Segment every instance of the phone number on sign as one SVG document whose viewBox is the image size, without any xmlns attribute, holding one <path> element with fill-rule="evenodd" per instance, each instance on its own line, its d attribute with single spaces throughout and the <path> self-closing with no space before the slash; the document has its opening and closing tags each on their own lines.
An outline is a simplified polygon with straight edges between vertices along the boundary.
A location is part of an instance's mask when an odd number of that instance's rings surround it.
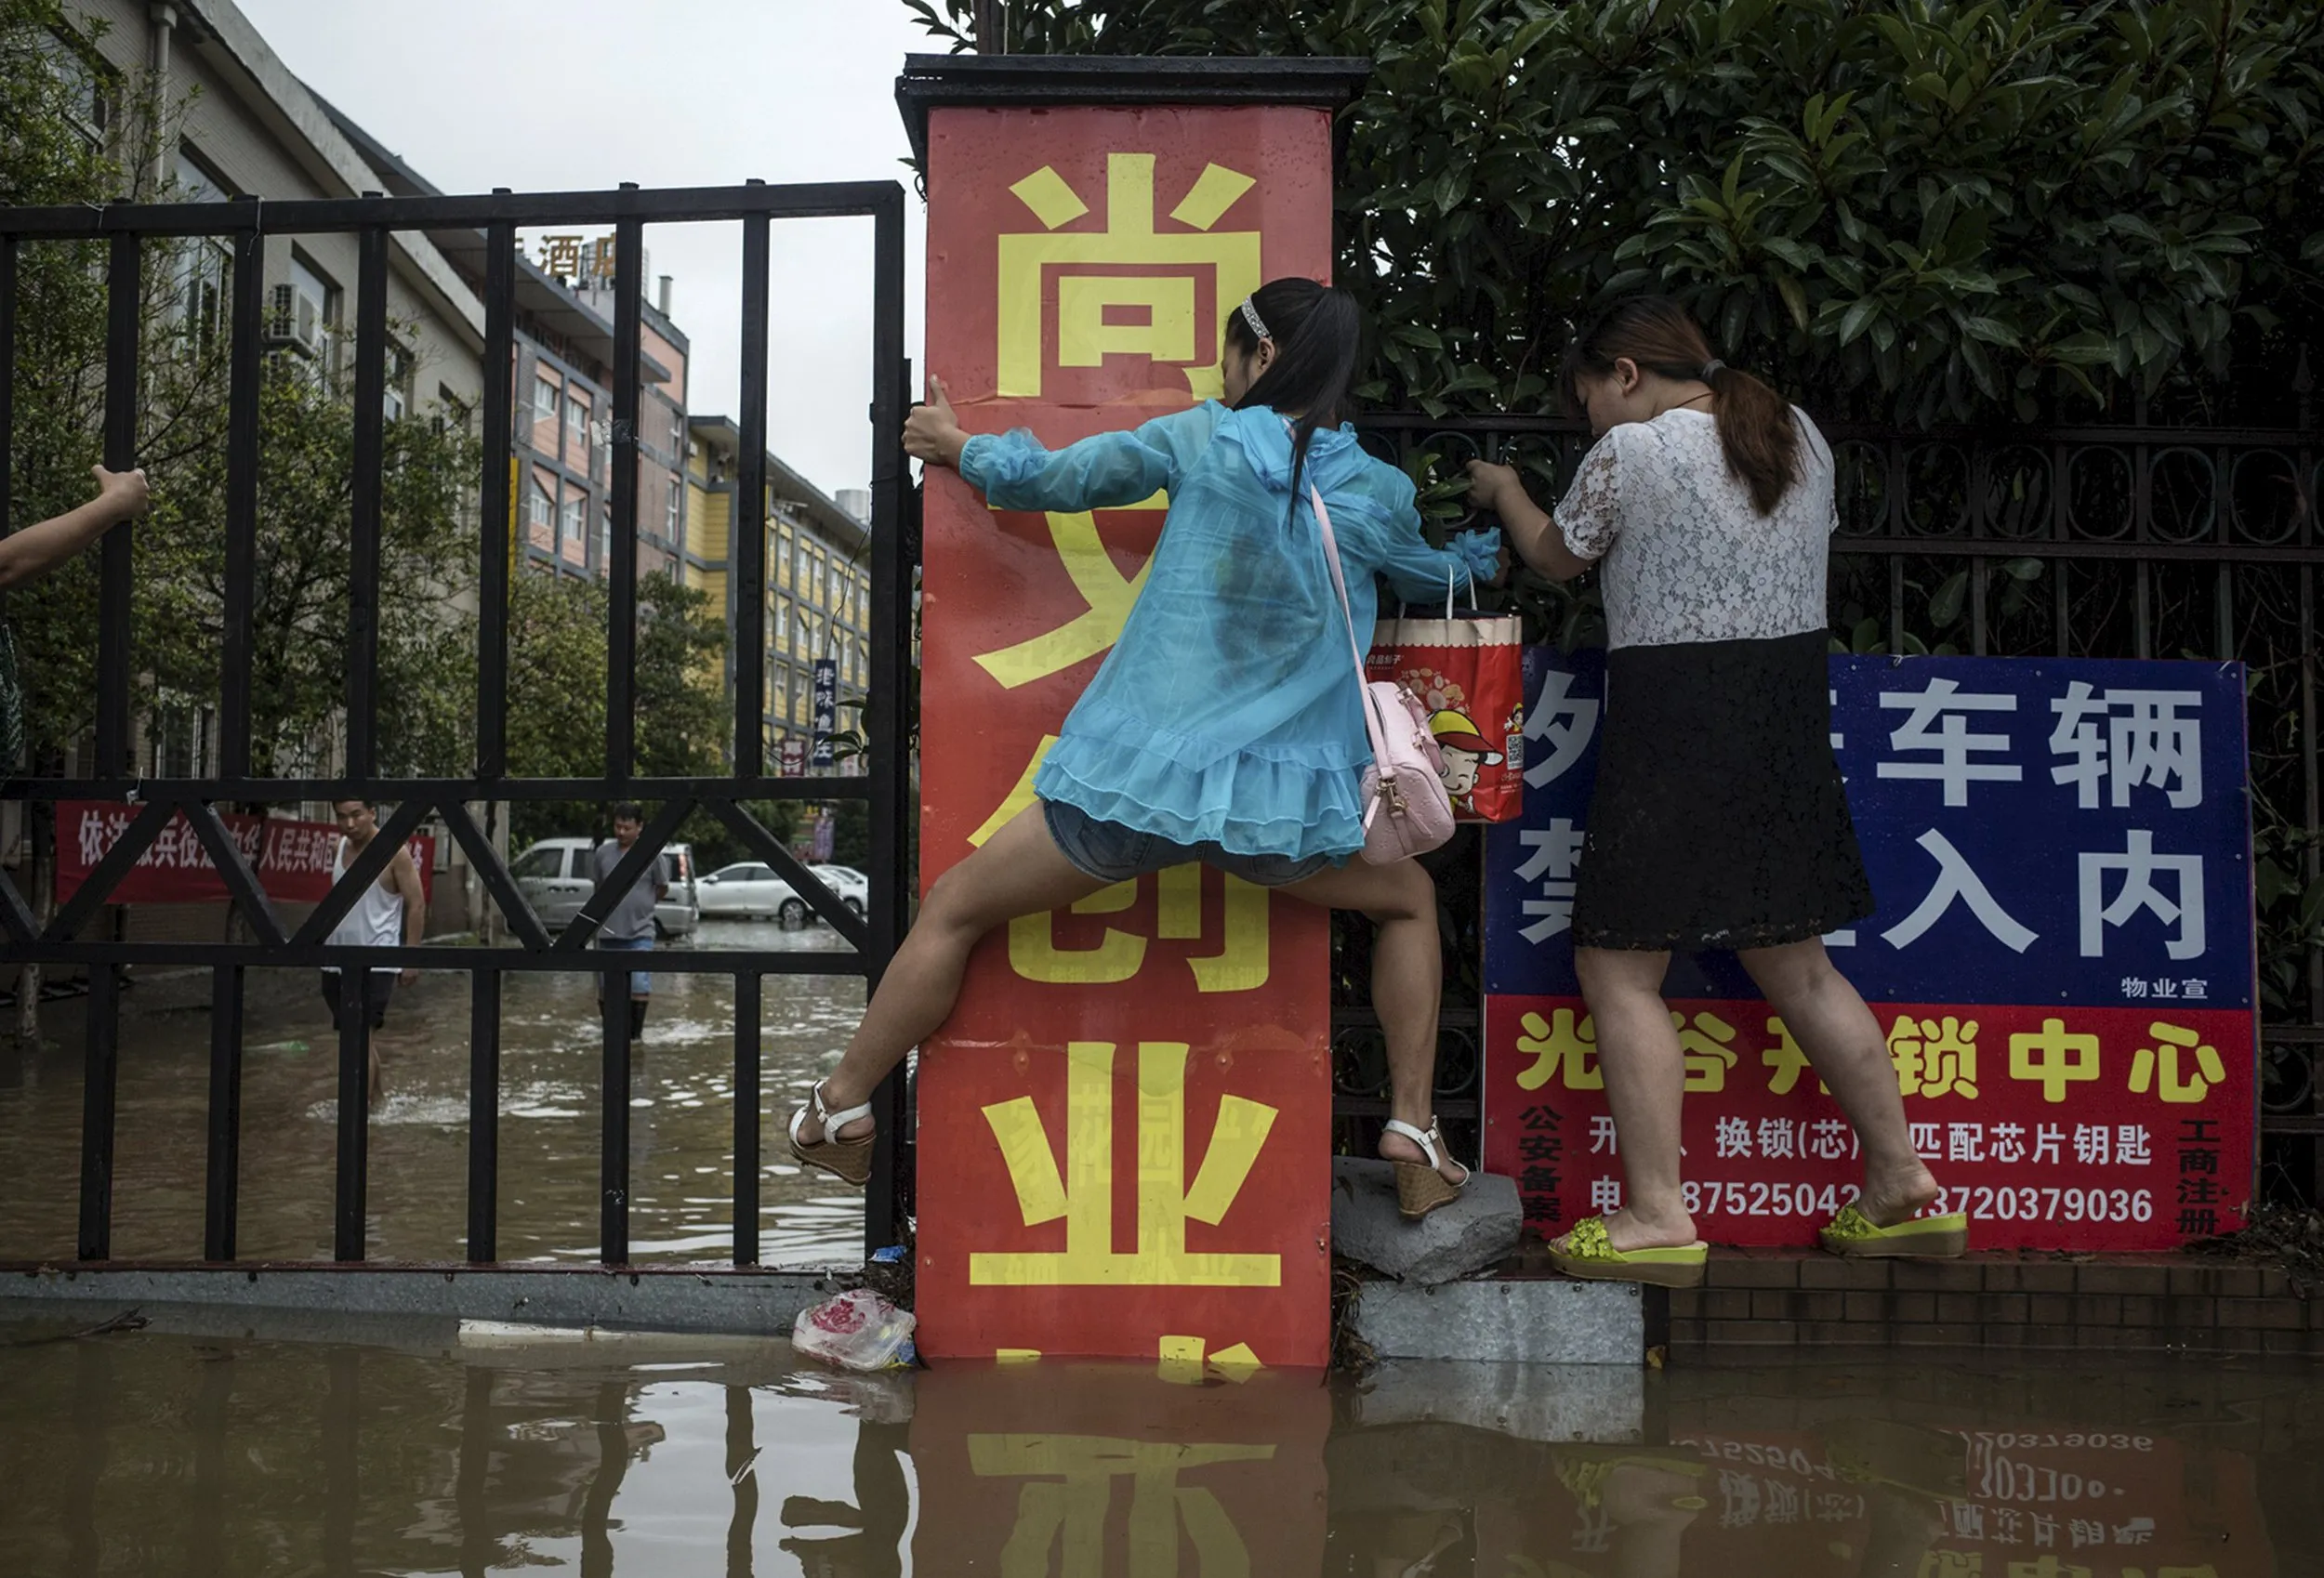
<svg viewBox="0 0 2324 1578">
<path fill-rule="evenodd" d="M 1939 1191 L 1933 1214 L 1961 1212 L 1975 1219 L 2087 1222 L 2148 1222 L 2155 1216 L 2152 1191 L 2144 1190 L 2019 1186 L 1981 1186 Z M 1855 1188 L 1808 1182 L 1690 1181 L 1684 1186 L 1684 1205 L 1689 1214 L 1764 1217 L 1798 1216 L 1828 1218 L 1858 1195 Z"/>
<path fill-rule="evenodd" d="M 1934 1213 L 1962 1212 L 1976 1219 L 2087 1222 L 2149 1222 L 2154 1216 L 2153 1194 L 2147 1190 L 2020 1186 L 1983 1186 L 1940 1190 Z"/>
</svg>

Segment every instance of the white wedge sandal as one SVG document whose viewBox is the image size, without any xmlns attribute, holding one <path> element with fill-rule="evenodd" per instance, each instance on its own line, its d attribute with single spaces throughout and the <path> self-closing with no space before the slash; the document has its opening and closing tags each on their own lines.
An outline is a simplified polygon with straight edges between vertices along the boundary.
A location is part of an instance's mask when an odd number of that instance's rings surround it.
<svg viewBox="0 0 2324 1578">
<path fill-rule="evenodd" d="M 852 1186 L 864 1187 L 870 1175 L 876 1134 L 867 1134 L 852 1139 L 838 1138 L 838 1130 L 848 1124 L 872 1117 L 874 1109 L 867 1103 L 834 1112 L 825 1106 L 820 1081 L 810 1091 L 809 1100 L 794 1112 L 787 1126 L 788 1146 L 793 1156 L 803 1164 L 825 1172 Z M 821 1126 L 822 1138 L 811 1143 L 801 1140 L 801 1129 L 812 1112 Z"/>
<path fill-rule="evenodd" d="M 1472 1174 L 1464 1164 L 1459 1182 L 1448 1181 L 1441 1173 L 1443 1140 L 1433 1115 L 1426 1131 L 1394 1119 L 1386 1121 L 1385 1131 L 1411 1140 L 1422 1151 L 1426 1164 L 1393 1160 L 1400 1215 L 1408 1221 L 1417 1221 L 1459 1198 Z"/>
</svg>

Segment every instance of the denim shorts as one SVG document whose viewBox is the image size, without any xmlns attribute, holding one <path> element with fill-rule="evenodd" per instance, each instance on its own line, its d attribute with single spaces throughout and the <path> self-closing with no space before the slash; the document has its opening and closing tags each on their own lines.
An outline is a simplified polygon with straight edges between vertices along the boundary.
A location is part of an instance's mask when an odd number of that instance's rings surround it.
<svg viewBox="0 0 2324 1578">
<path fill-rule="evenodd" d="M 1231 853 L 1215 843 L 1183 845 L 1116 823 L 1095 819 L 1068 803 L 1043 800 L 1045 823 L 1061 854 L 1080 872 L 1095 880 L 1114 884 L 1182 863 L 1197 861 L 1260 887 L 1278 888 L 1304 880 L 1335 864 L 1328 855 L 1319 854 L 1299 859 L 1271 854 Z"/>
<path fill-rule="evenodd" d="M 595 945 L 603 950 L 650 952 L 654 945 L 652 937 L 616 940 L 600 937 Z M 640 970 L 628 973 L 628 992 L 633 996 L 650 996 L 654 992 L 652 972 Z"/>
</svg>

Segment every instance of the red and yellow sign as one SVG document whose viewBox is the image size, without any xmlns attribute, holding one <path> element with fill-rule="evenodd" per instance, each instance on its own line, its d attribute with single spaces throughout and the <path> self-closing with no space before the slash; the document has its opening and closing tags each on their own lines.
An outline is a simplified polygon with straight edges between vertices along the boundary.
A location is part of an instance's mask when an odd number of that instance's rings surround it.
<svg viewBox="0 0 2324 1578">
<path fill-rule="evenodd" d="M 2231 1225 L 2250 1199 L 2251 1082 L 2227 1078 L 2228 1049 L 2250 1045 L 2250 1011 L 2156 1005 L 2148 1008 L 1876 1003 L 1916 1150 L 1946 1186 L 1934 1210 L 1969 1213 L 1982 1247 L 2133 1252 L 2208 1235 Z M 1706 1239 L 1729 1245 L 1804 1245 L 1851 1194 L 1863 1168 L 1855 1137 L 1782 1020 L 1763 1000 L 1673 1000 L 1669 1005 L 1684 1057 L 1686 1100 L 1682 1116 L 1687 1207 Z M 1494 996 L 1487 1001 L 1487 1169 L 1516 1178 L 1529 1220 L 1546 1230 L 1623 1203 L 1623 1174 L 1589 1009 L 1579 997 Z"/>
<path fill-rule="evenodd" d="M 1326 916 L 1220 873 L 1189 865 L 1104 890 L 1066 912 L 1018 921 L 978 949 L 955 1015 L 923 1050 L 918 1081 L 920 1342 L 931 1358 L 1043 1353 L 1319 1367 L 1327 1359 L 1328 1314 L 1328 1019 Z M 928 361 L 972 432 L 1027 427 L 1052 449 L 1217 396 L 1225 315 L 1267 277 L 1329 274 L 1330 117 L 1319 109 L 934 109 L 929 121 Z M 1038 759 L 1115 640 L 1140 590 L 1169 501 L 1078 513 L 997 513 L 950 472 L 931 472 L 924 508 L 922 878 L 930 883 L 1028 805 Z"/>
</svg>

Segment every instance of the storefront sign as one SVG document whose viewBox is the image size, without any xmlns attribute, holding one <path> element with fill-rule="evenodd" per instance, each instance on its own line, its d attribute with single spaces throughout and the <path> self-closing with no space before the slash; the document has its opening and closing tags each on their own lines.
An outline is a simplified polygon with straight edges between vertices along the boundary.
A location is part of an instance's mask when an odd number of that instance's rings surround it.
<svg viewBox="0 0 2324 1578">
<path fill-rule="evenodd" d="M 2256 1126 L 2254 976 L 2241 666 L 2228 663 L 1832 658 L 1833 739 L 1880 913 L 1827 940 L 1833 959 L 1868 1001 L 1886 1036 L 1916 1146 L 1947 1189 L 1937 1209 L 1968 1211 L 1977 1247 L 2125 1250 L 2162 1248 L 2234 1227 L 2251 1193 Z M 1487 830 L 1487 1167 L 1517 1178 L 1530 1222 L 1546 1230 L 1621 1203 L 1621 1172 L 1591 1019 L 1575 980 L 1570 926 L 1605 697 L 1604 654 L 1528 651 L 1525 818 Z M 1698 1229 L 1715 1243 L 1807 1244 L 1860 1173 L 1854 1137 L 1788 1032 L 1730 954 L 1677 957 L 1665 988 L 1686 1063 L 1685 1177 Z"/>
<path fill-rule="evenodd" d="M 1065 912 L 1023 919 L 990 937 L 973 957 L 957 1010 L 923 1050 L 918 1084 L 920 1348 L 937 1358 L 1021 1350 L 1153 1359 L 1172 1352 L 1317 1367 L 1327 1360 L 1328 1305 L 1327 936 L 1323 913 L 1192 864 L 1107 889 Z M 928 361 L 972 432 L 1027 427 L 1052 449 L 1220 394 L 1222 326 L 1236 302 L 1270 276 L 1327 277 L 1330 262 L 1330 116 L 1319 109 L 1097 108 L 933 109 L 929 121 Z M 1029 806 L 1039 758 L 1125 624 L 1169 501 L 1050 516 L 993 511 L 952 473 L 931 468 L 924 506 L 922 880 L 931 882 Z"/>
<path fill-rule="evenodd" d="M 276 901 L 318 903 L 327 895 L 341 833 L 334 824 L 221 812 L 226 834 L 253 869 L 264 892 Z M 112 903 L 223 901 L 230 891 L 191 824 L 181 813 L 175 815 L 107 898 Z M 63 801 L 58 804 L 56 902 L 65 904 L 139 813 L 139 809 L 112 803 Z M 436 843 L 430 835 L 414 835 L 409 846 L 426 896 L 432 899 Z"/>
</svg>

